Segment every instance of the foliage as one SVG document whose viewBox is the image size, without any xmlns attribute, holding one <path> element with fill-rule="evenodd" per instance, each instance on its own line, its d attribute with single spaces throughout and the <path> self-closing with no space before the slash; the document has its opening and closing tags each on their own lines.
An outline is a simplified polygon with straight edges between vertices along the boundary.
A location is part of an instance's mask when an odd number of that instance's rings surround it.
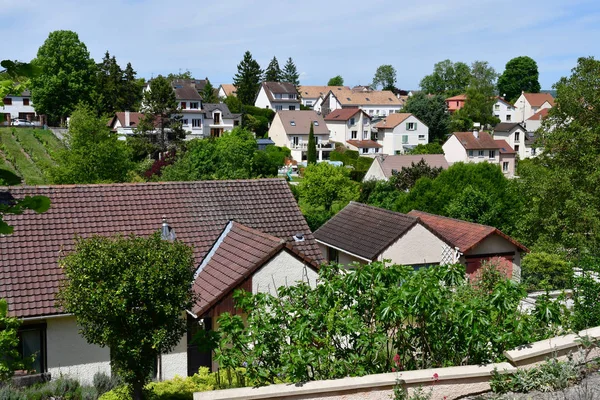
<svg viewBox="0 0 600 400">
<path fill-rule="evenodd" d="M 359 156 L 358 151 L 350 150 L 344 147 L 339 147 L 330 153 L 330 161 L 341 161 L 345 166 L 350 168 L 350 178 L 357 182 L 361 182 L 374 160 L 373 158 Z"/>
<path fill-rule="evenodd" d="M 429 140 L 431 144 L 445 141 L 449 132 L 449 126 L 450 118 L 447 109 L 447 105 L 444 96 L 440 95 L 429 96 L 424 92 L 420 92 L 410 97 L 403 108 L 402 112 L 411 113 L 429 128 Z"/>
<path fill-rule="evenodd" d="M 77 238 L 73 252 L 59 261 L 66 277 L 58 296 L 59 305 L 64 311 L 75 316 L 82 335 L 89 343 L 109 347 L 111 351 L 111 369 L 130 385 L 135 400 L 141 399 L 142 389 L 153 369 L 155 361 L 159 355 L 171 351 L 180 340 L 186 329 L 186 320 L 181 314 L 192 305 L 193 297 L 191 286 L 194 268 L 193 253 L 191 248 L 182 243 L 163 240 L 158 232 L 149 237 L 122 236 L 110 237 L 93 236 L 87 239 Z"/>
<path fill-rule="evenodd" d="M 533 317 L 519 311 L 519 301 L 526 293 L 511 281 L 500 279 L 490 291 L 482 290 L 464 279 L 465 269 L 459 265 L 436 266 L 418 269 L 376 262 L 368 265 L 354 265 L 352 274 L 340 266 L 324 265 L 319 272 L 319 284 L 314 287 L 305 282 L 279 288 L 277 297 L 263 292 L 255 295 L 241 290 L 233 294 L 237 305 L 245 314 L 245 319 L 238 315 L 222 314 L 218 320 L 220 341 L 215 353 L 220 365 L 234 367 L 246 363 L 248 377 L 258 385 L 270 384 L 278 377 L 284 381 L 299 382 L 387 372 L 392 368 L 408 370 L 450 366 L 482 364 L 501 359 L 503 351 L 528 342 L 533 338 Z"/>
<path fill-rule="evenodd" d="M 286 62 L 280 77 L 281 81 L 293 84 L 297 89 L 300 83 L 299 80 L 299 74 L 295 64 L 290 56 Z"/>
<path fill-rule="evenodd" d="M 436 63 L 432 74 L 425 76 L 420 83 L 421 90 L 426 94 L 430 94 L 441 95 L 445 97 L 449 97 L 464 93 L 469 83 L 471 76 L 471 72 L 469 66 L 462 62 L 453 62 L 449 59 Z"/>
<path fill-rule="evenodd" d="M 309 165 L 304 172 L 304 178 L 298 186 L 300 194 L 300 201 L 316 208 L 321 208 L 328 212 L 332 211 L 336 212 L 342 209 L 348 202 L 357 198 L 358 194 L 358 185 L 350 179 L 348 170 L 343 167 L 337 167 L 325 162 L 317 164 Z"/>
<path fill-rule="evenodd" d="M 97 71 L 95 79 L 95 90 L 93 96 L 93 103 L 99 115 L 111 115 L 118 111 L 134 111 L 138 109 L 142 98 L 142 86 L 136 78 L 136 73 L 133 69 L 130 62 L 124 71 L 118 64 L 115 57 L 111 57 L 107 50 L 101 63 L 97 64 Z"/>
<path fill-rule="evenodd" d="M 93 384 L 97 394 L 100 396 L 109 391 L 121 385 L 122 383 L 121 379 L 117 375 L 109 376 L 102 372 L 96 372 L 93 377 Z"/>
<path fill-rule="evenodd" d="M 34 385 L 29 387 L 15 387 L 8 385 L 0 387 L 0 399 L 5 400 L 95 400 L 99 397 L 93 387 L 82 387 L 77 380 L 61 375 L 55 380 L 38 385 Z"/>
<path fill-rule="evenodd" d="M 218 103 L 218 95 L 217 91 L 211 83 L 210 80 L 206 79 L 206 83 L 203 89 L 201 94 L 203 102 L 206 103 Z"/>
<path fill-rule="evenodd" d="M 27 196 L 22 199 L 14 199 L 10 202 L 4 203 L 0 203 L 0 234 L 10 234 L 14 232 L 14 227 L 6 222 L 4 218 L 7 214 L 20 215 L 27 210 L 32 210 L 38 213 L 43 213 L 49 209 L 51 204 L 50 199 L 44 196 Z"/>
<path fill-rule="evenodd" d="M 233 113 L 241 113 L 243 105 L 242 105 L 241 101 L 238 97 L 233 95 L 229 95 L 223 99 L 223 103 L 227 105 L 228 109 Z"/>
<path fill-rule="evenodd" d="M 94 78 L 96 74 L 96 66 L 84 43 L 80 41 L 77 34 L 71 31 L 62 30 L 51 32 L 45 42 L 38 50 L 36 59 L 32 61 L 39 72 L 31 81 L 32 101 L 35 105 L 37 114 L 47 115 L 49 123 L 64 122 L 65 118 L 71 114 L 80 102 L 88 103 L 94 88 Z"/>
<path fill-rule="evenodd" d="M 174 81 L 175 80 L 189 80 L 194 79 L 191 73 L 191 71 L 187 70 L 183 72 L 181 72 L 181 68 L 178 73 L 169 73 L 166 77 L 166 79 L 170 82 Z"/>
<path fill-rule="evenodd" d="M 537 63 L 531 58 L 527 56 L 522 56 L 514 58 L 507 62 L 505 70 L 498 79 L 498 92 L 500 96 L 504 96 L 506 100 L 512 103 L 521 95 L 522 91 L 529 93 L 539 93 L 541 87 L 538 79 L 539 75 Z"/>
<path fill-rule="evenodd" d="M 236 73 L 233 79 L 233 83 L 237 89 L 237 96 L 243 105 L 254 105 L 255 97 L 259 91 L 261 79 L 263 71 L 261 70 L 260 66 L 256 60 L 254 60 L 250 51 L 246 51 L 242 61 L 238 64 Z"/>
<path fill-rule="evenodd" d="M 317 160 L 317 155 L 316 144 L 314 134 L 314 129 L 313 124 L 311 121 L 308 140 L 307 155 L 307 164 L 316 164 Z"/>
<path fill-rule="evenodd" d="M 266 82 L 280 82 L 282 77 L 282 72 L 279 66 L 278 59 L 274 56 L 264 73 Z"/>
<path fill-rule="evenodd" d="M 582 255 L 576 261 L 576 266 L 582 270 L 574 278 L 573 297 L 574 301 L 573 312 L 573 324 L 575 330 L 579 330 L 600 325 L 600 259 L 594 255 Z"/>
<path fill-rule="evenodd" d="M 17 349 L 19 344 L 18 332 L 21 322 L 16 318 L 8 316 L 8 302 L 4 299 L 0 299 L 0 355 L 0 382 L 4 382 L 8 380 L 12 377 L 15 370 L 25 369 L 27 360 L 23 360 Z"/>
<path fill-rule="evenodd" d="M 424 159 L 422 159 L 416 163 L 412 162 L 410 167 L 404 167 L 399 171 L 393 170 L 390 179 L 390 183 L 398 190 L 407 191 L 414 186 L 417 180 L 423 177 L 434 179 L 444 170 L 440 167 L 432 167 L 427 164 Z"/>
<path fill-rule="evenodd" d="M 581 368 L 572 360 L 560 361 L 555 358 L 551 358 L 540 364 L 531 368 L 520 368 L 513 374 L 502 374 L 495 370 L 492 374 L 490 385 L 494 393 L 506 393 L 510 392 L 525 393 L 533 391 L 549 392 L 567 388 L 578 382 L 584 377 Z"/>
<path fill-rule="evenodd" d="M 528 254 L 523 258 L 521 266 L 522 270 L 521 276 L 523 282 L 529 290 L 564 289 L 568 289 L 572 288 L 573 282 L 573 266 L 561 256 L 557 254 L 551 254 L 543 252 L 533 252 Z"/>
<path fill-rule="evenodd" d="M 120 141 L 117 135 L 110 132 L 104 119 L 96 117 L 95 113 L 89 107 L 79 106 L 72 114 L 66 139 L 68 147 L 59 152 L 57 158 L 58 166 L 51 171 L 52 180 L 56 183 L 65 184 L 127 182 L 129 171 L 134 167 L 130 157 L 130 153 L 124 141 Z"/>
<path fill-rule="evenodd" d="M 330 79 L 329 80 L 327 84 L 327 86 L 344 86 L 344 80 L 342 76 L 340 75 L 338 75 Z"/>
<path fill-rule="evenodd" d="M 408 154 L 412 155 L 427 154 L 444 154 L 444 152 L 441 144 L 432 142 L 425 144 L 419 144 L 413 149 L 408 152 Z"/>
<path fill-rule="evenodd" d="M 395 68 L 391 65 L 382 65 L 377 68 L 371 85 L 376 90 L 380 85 L 382 88 L 382 90 L 392 90 L 392 91 L 396 89 L 396 78 L 397 74 Z"/>
</svg>

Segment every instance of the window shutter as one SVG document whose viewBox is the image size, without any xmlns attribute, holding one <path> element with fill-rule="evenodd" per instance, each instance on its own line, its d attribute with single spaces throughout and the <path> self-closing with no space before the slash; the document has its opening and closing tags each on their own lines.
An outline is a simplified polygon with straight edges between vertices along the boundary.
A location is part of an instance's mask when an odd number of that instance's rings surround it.
<svg viewBox="0 0 600 400">
<path fill-rule="evenodd" d="M 414 126 L 414 130 L 417 130 L 417 124 L 415 121 Z"/>
<path fill-rule="evenodd" d="M 406 126 L 406 130 L 409 130 L 409 124 L 407 121 Z"/>
</svg>

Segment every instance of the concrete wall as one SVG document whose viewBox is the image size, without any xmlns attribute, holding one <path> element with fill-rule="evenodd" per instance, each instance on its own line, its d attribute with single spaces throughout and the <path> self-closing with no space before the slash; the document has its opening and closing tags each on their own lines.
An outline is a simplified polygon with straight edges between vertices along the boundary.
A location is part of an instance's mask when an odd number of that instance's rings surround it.
<svg viewBox="0 0 600 400">
<path fill-rule="evenodd" d="M 305 264 L 287 251 L 283 250 L 272 259 L 252 275 L 252 291 L 255 295 L 258 292 L 276 294 L 276 289 L 282 286 L 293 285 L 297 282 L 306 281 L 310 283 L 311 287 L 315 287 L 318 273 L 309 267 L 305 267 Z"/>
<path fill-rule="evenodd" d="M 164 380 L 171 379 L 178 375 L 183 377 L 187 376 L 187 335 L 184 336 L 171 353 L 163 354 L 160 358 L 162 364 L 159 379 Z"/>
<path fill-rule="evenodd" d="M 380 262 L 389 258 L 393 264 L 406 265 L 429 264 L 439 264 L 442 260 L 442 251 L 446 244 L 440 239 L 422 225 L 418 223 L 395 242 L 390 245 L 379 257 Z"/>
<path fill-rule="evenodd" d="M 0 113 L 4 114 L 11 113 L 11 120 L 19 118 L 19 113 L 34 113 L 35 115 L 35 110 L 33 106 L 33 102 L 31 101 L 31 97 L 13 96 L 5 96 L 8 98 L 12 99 L 12 105 L 2 105 L 4 109 L 0 109 Z M 23 99 L 29 99 L 29 105 L 24 105 Z"/>
</svg>

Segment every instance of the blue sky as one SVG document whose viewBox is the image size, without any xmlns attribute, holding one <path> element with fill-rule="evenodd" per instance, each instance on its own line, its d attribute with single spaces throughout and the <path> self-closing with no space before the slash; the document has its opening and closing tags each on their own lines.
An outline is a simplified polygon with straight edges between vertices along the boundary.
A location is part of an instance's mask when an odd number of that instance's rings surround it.
<svg viewBox="0 0 600 400">
<path fill-rule="evenodd" d="M 548 90 L 561 76 L 567 76 L 580 56 L 600 56 L 600 2 L 596 0 L 468 0 L 391 0 L 347 1 L 231 0 L 211 1 L 107 0 L 0 0 L 0 34 L 5 40 L 0 59 L 31 60 L 50 31 L 64 29 L 76 31 L 97 62 L 108 49 L 123 67 L 130 61 L 140 77 L 149 77 L 188 69 L 198 78 L 208 77 L 214 85 L 230 83 L 244 52 L 249 49 L 264 69 L 274 54 L 282 65 L 288 57 L 292 57 L 301 73 L 301 84 L 324 85 L 330 77 L 341 74 L 348 85 L 369 84 L 378 65 L 391 64 L 398 70 L 397 86 L 404 89 L 416 89 L 422 77 L 431 72 L 435 62 L 445 59 L 468 62 L 486 59 L 498 72 L 502 72 L 507 61 L 516 56 L 528 55 L 538 62 L 541 87 Z"/>
</svg>

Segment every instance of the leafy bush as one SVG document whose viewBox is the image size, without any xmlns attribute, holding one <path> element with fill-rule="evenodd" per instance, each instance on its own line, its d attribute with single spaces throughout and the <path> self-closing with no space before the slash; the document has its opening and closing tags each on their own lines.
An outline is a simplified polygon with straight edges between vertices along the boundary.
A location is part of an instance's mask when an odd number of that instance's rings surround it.
<svg viewBox="0 0 600 400">
<path fill-rule="evenodd" d="M 116 375 L 110 376 L 102 372 L 97 372 L 93 378 L 93 384 L 96 391 L 99 396 L 117 387 L 122 383 L 120 378 Z"/>
<path fill-rule="evenodd" d="M 522 265 L 522 279 L 528 290 L 563 289 L 572 288 L 573 282 L 573 268 L 571 264 L 565 260 L 559 255 L 541 252 L 528 254 L 523 258 Z"/>
<path fill-rule="evenodd" d="M 573 300 L 574 298 L 573 317 L 573 329 L 579 330 L 600 325 L 600 258 L 591 256 L 580 257 L 576 264 L 581 270 L 581 275 L 574 277 Z"/>
<path fill-rule="evenodd" d="M 16 388 L 9 385 L 0 387 L 0 400 L 95 400 L 99 397 L 94 387 L 82 387 L 77 380 L 67 377 L 61 376 L 53 381 L 24 388 Z"/>
<path fill-rule="evenodd" d="M 515 374 L 501 374 L 496 371 L 493 372 L 490 384 L 493 391 L 497 393 L 517 392 L 522 393 L 527 393 L 535 390 L 544 392 L 548 392 L 567 388 L 582 379 L 583 375 L 582 369 L 572 360 L 560 361 L 554 358 L 546 361 L 538 366 L 528 369 L 518 369 Z"/>
</svg>

